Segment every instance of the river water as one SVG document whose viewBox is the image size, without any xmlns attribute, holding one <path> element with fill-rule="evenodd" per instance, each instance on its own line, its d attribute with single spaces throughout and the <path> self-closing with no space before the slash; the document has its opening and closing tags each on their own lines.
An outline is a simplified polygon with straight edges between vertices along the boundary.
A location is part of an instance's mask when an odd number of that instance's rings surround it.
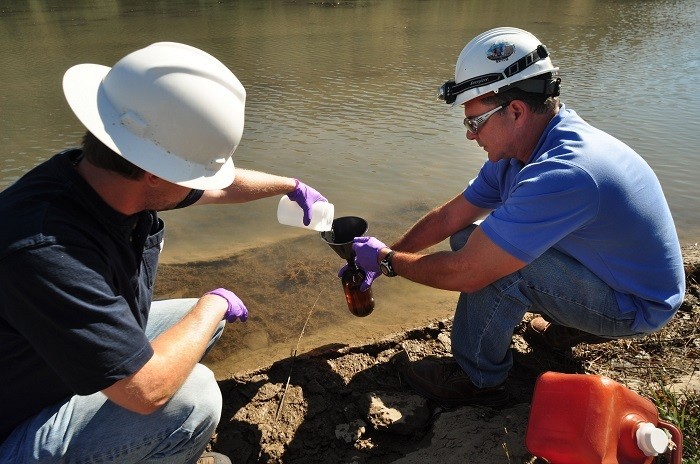
<svg viewBox="0 0 700 464">
<path fill-rule="evenodd" d="M 64 101 L 61 89 L 62 74 L 73 64 L 88 62 L 111 65 L 127 53 L 157 41 L 177 41 L 205 49 L 230 67 L 247 89 L 245 132 L 234 158 L 237 166 L 297 177 L 318 189 L 336 205 L 336 216 L 355 215 L 368 219 L 371 233 L 389 244 L 430 208 L 449 199 L 462 190 L 486 158 L 477 145 L 466 140 L 460 112 L 434 100 L 437 87 L 452 76 L 457 55 L 469 39 L 488 28 L 506 25 L 530 30 L 547 46 L 561 71 L 563 101 L 590 122 L 633 146 L 652 166 L 662 182 L 682 243 L 696 243 L 700 228 L 697 173 L 700 167 L 700 62 L 697 51 L 700 35 L 697 0 L 490 0 L 365 0 L 330 2 L 268 0 L 210 1 L 4 0 L 0 5 L 0 84 L 1 189 L 62 148 L 77 145 L 84 130 Z M 245 205 L 191 208 L 162 214 L 168 226 L 162 261 L 160 296 L 199 296 L 198 291 L 225 284 L 250 303 L 251 319 L 245 326 L 227 329 L 226 342 L 209 361 L 219 376 L 255 367 L 289 355 L 292 348 L 306 351 L 327 345 L 350 344 L 451 315 L 457 295 L 421 287 L 399 279 L 380 279 L 375 286 L 377 309 L 368 318 L 356 319 L 346 313 L 335 271 L 343 262 L 312 233 L 276 223 L 276 197 Z M 308 325 L 298 346 L 300 331 L 308 318 Z"/>
</svg>

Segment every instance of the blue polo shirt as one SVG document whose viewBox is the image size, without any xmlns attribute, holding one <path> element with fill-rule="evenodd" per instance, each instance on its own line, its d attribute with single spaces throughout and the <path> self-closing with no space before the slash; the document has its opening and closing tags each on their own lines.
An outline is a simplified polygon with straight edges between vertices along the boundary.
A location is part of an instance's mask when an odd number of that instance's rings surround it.
<svg viewBox="0 0 700 464">
<path fill-rule="evenodd" d="M 668 322 L 682 302 L 685 290 L 685 279 L 680 246 L 672 217 L 658 179 L 650 167 L 634 150 L 610 135 L 589 125 L 573 111 L 563 106 L 545 130 L 527 164 L 514 159 L 486 162 L 464 192 L 464 197 L 476 206 L 493 210 L 481 225 L 484 232 L 494 243 L 516 258 L 529 263 L 552 247 L 576 259 L 592 271 L 614 290 L 622 313 L 636 312 L 633 330 L 648 333 L 657 330 Z"/>
<path fill-rule="evenodd" d="M 151 358 L 153 351 L 144 331 L 148 317 L 164 226 L 155 211 L 145 211 L 132 216 L 124 216 L 108 206 L 75 170 L 74 162 L 82 154 L 78 149 L 61 153 L 35 168 L 0 194 L 0 300 L 0 416 L 0 443 L 20 423 L 46 407 L 75 394 L 92 394 L 137 371 Z"/>
</svg>

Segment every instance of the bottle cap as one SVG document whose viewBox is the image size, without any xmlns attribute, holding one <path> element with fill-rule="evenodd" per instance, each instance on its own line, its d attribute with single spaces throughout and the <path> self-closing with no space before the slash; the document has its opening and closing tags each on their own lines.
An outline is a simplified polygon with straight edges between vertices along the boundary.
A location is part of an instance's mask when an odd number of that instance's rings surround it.
<svg viewBox="0 0 700 464">
<path fill-rule="evenodd" d="M 656 427 L 652 423 L 644 422 L 638 426 L 636 433 L 637 442 L 638 446 L 646 456 L 656 456 L 666 451 L 668 447 L 669 439 L 664 430 Z"/>
<path fill-rule="evenodd" d="M 334 217 L 334 205 L 328 202 L 318 201 L 313 204 L 311 212 L 311 223 L 307 226 L 303 224 L 303 211 L 297 203 L 289 199 L 288 195 L 283 195 L 280 199 L 277 211 L 277 217 L 280 224 L 309 229 L 322 232 L 331 230 Z"/>
</svg>

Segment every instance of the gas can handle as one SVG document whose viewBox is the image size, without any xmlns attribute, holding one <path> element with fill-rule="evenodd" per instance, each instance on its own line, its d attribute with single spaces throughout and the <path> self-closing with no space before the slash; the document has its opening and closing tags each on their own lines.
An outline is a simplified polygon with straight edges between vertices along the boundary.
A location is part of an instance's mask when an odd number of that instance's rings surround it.
<svg viewBox="0 0 700 464">
<path fill-rule="evenodd" d="M 672 442 L 669 447 L 671 450 L 671 464 L 682 464 L 682 453 L 683 449 L 682 438 L 682 432 L 675 425 L 665 421 L 659 419 L 658 424 L 659 427 L 669 432 L 670 433 Z"/>
</svg>

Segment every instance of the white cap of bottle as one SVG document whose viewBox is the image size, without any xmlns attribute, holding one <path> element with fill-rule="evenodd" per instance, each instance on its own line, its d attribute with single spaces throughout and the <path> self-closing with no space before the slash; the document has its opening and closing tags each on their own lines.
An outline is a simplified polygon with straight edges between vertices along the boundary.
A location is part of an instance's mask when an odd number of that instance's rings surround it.
<svg viewBox="0 0 700 464">
<path fill-rule="evenodd" d="M 309 229 L 317 231 L 330 231 L 332 228 L 332 224 L 334 217 L 334 204 L 323 201 L 317 201 L 312 205 L 311 214 L 311 220 L 308 226 L 303 224 L 303 209 L 294 201 L 289 199 L 288 195 L 283 195 L 280 199 L 277 211 L 277 218 L 280 224 Z"/>
<path fill-rule="evenodd" d="M 636 436 L 638 446 L 646 456 L 656 456 L 666 451 L 669 444 L 669 438 L 664 430 L 655 426 L 654 424 L 647 422 L 643 422 L 637 427 Z"/>
</svg>

